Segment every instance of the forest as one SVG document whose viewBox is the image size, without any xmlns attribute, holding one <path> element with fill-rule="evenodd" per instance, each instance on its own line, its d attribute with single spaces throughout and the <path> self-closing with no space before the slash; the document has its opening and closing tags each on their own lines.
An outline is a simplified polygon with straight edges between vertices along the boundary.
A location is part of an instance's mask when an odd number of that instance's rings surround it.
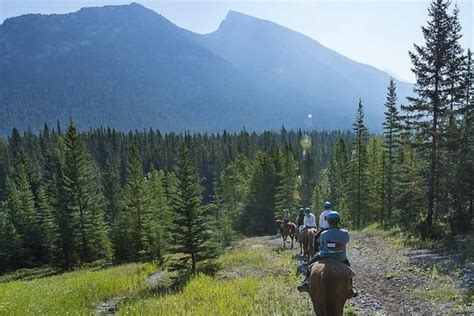
<svg viewBox="0 0 474 316">
<path fill-rule="evenodd" d="M 427 239 L 438 239 L 472 232 L 474 187 L 473 73 L 471 53 L 458 45 L 461 34 L 457 8 L 451 11 L 449 2 L 439 0 L 432 3 L 429 10 L 430 20 L 422 29 L 425 42 L 415 46 L 410 54 L 416 79 L 413 96 L 406 100 L 398 100 L 395 80 L 388 81 L 383 134 L 370 133 L 365 124 L 363 100 L 354 100 L 355 117 L 352 131 L 279 130 L 259 133 L 243 130 L 238 133 L 162 133 L 158 130 L 121 131 L 108 126 L 80 132 L 71 118 L 68 126 L 46 126 L 37 132 L 13 130 L 8 138 L 0 139 L 0 272 L 49 265 L 68 270 L 94 262 L 169 261 L 172 269 L 189 274 L 214 269 L 213 261 L 238 235 L 265 235 L 277 233 L 274 222 L 287 208 L 295 218 L 299 207 L 310 206 L 317 214 L 324 200 L 329 200 L 342 215 L 344 226 L 358 229 L 375 222 L 386 228 L 396 227 L 405 233 Z"/>
</svg>

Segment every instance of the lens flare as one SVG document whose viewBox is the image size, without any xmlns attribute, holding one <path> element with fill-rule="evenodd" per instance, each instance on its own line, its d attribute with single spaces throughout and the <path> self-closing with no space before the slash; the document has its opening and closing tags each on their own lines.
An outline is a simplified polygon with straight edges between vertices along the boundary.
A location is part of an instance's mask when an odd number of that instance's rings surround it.
<svg viewBox="0 0 474 316">
<path fill-rule="evenodd" d="M 306 152 L 310 150 L 312 146 L 312 141 L 310 136 L 308 135 L 303 135 L 300 141 L 300 144 L 305 153 Z"/>
</svg>

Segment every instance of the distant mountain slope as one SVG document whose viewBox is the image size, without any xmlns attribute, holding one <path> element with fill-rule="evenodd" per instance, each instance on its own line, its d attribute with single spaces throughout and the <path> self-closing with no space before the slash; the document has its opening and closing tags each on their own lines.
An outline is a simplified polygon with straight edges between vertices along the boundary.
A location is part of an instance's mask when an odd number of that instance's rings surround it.
<svg viewBox="0 0 474 316">
<path fill-rule="evenodd" d="M 155 12 L 135 3 L 130 5 L 87 8 L 67 15 L 28 15 L 7 19 L 0 27 L 0 123 L 0 133 L 8 133 L 12 127 L 37 129 L 45 122 L 65 121 L 72 115 L 82 128 L 101 125 L 109 125 L 123 129 L 159 128 L 166 131 L 174 130 L 217 131 L 224 129 L 236 130 L 244 127 L 254 130 L 278 128 L 283 124 L 289 127 L 304 127 L 303 120 L 307 113 L 315 113 L 314 128 L 350 128 L 359 95 L 367 106 L 369 126 L 374 127 L 380 124 L 388 75 L 372 67 L 354 62 L 302 35 L 272 23 L 231 11 L 217 31 L 207 35 L 195 34 L 176 26 Z M 398 84 L 404 94 L 408 86 Z"/>
<path fill-rule="evenodd" d="M 287 104 L 292 106 L 283 110 L 297 111 L 301 110 L 307 113 L 314 113 L 315 118 L 322 117 L 323 122 L 318 122 L 328 128 L 324 122 L 330 120 L 335 128 L 341 125 L 347 128 L 348 122 L 352 122 L 355 106 L 360 96 L 366 106 L 367 119 L 372 128 L 376 128 L 383 118 L 383 102 L 389 77 L 387 73 L 370 66 L 356 62 L 322 45 L 316 41 L 301 34 L 268 21 L 262 20 L 241 13 L 230 11 L 216 32 L 203 36 L 204 42 L 211 51 L 229 61 L 239 69 L 264 82 L 279 85 L 287 95 L 295 95 L 294 102 L 289 99 Z M 411 85 L 397 81 L 399 94 L 404 97 L 411 92 Z"/>
</svg>

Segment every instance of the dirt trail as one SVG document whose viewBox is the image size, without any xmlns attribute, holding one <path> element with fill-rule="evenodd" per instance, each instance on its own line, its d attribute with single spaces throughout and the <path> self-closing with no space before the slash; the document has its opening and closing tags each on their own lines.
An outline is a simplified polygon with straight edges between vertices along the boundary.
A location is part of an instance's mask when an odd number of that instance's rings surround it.
<svg viewBox="0 0 474 316">
<path fill-rule="evenodd" d="M 114 297 L 108 299 L 97 306 L 94 311 L 93 315 L 99 316 L 99 315 L 103 316 L 105 315 L 109 316 L 112 315 L 116 315 L 118 310 L 118 305 L 124 300 L 128 297 Z M 147 277 L 146 280 L 147 283 L 152 286 L 157 285 L 159 281 L 161 281 L 166 275 L 166 271 L 157 271 L 157 272 Z"/>
<path fill-rule="evenodd" d="M 348 255 L 352 266 L 356 273 L 353 286 L 361 293 L 358 297 L 348 301 L 357 311 L 358 315 L 368 315 L 372 314 L 385 315 L 444 315 L 458 313 L 469 315 L 474 315 L 474 306 L 443 298 L 452 293 L 437 292 L 433 294 L 424 296 L 428 292 L 432 291 L 435 286 L 451 288 L 457 293 L 461 293 L 460 286 L 466 283 L 465 277 L 459 278 L 444 276 L 437 279 L 432 277 L 431 272 L 427 272 L 426 267 L 431 268 L 433 264 L 448 259 L 440 255 L 427 250 L 405 250 L 396 248 L 393 238 L 376 236 L 363 232 L 351 232 L 351 240 L 348 246 Z M 269 238 L 267 242 L 278 247 L 282 246 L 281 238 Z M 296 255 L 299 251 L 296 243 L 294 251 Z M 458 265 L 459 271 L 465 271 L 462 265 Z M 442 299 L 437 299 L 436 295 L 441 295 Z"/>
</svg>

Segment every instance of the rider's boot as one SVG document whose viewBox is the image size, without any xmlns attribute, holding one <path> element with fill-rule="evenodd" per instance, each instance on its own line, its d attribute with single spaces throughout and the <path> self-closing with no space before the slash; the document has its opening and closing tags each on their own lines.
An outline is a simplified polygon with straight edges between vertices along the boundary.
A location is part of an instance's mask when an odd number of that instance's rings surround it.
<svg viewBox="0 0 474 316">
<path fill-rule="evenodd" d="M 303 262 L 303 264 L 299 266 L 304 266 L 305 271 L 304 272 L 305 277 L 301 284 L 297 286 L 298 291 L 303 292 L 308 292 L 309 294 L 309 281 L 310 271 L 308 267 Z"/>
<path fill-rule="evenodd" d="M 301 284 L 297 286 L 298 291 L 303 292 L 308 292 L 309 294 L 309 286 L 308 277 L 306 274 L 305 278 Z"/>
<path fill-rule="evenodd" d="M 298 265 L 297 270 L 297 272 L 303 273 L 303 274 L 307 275 L 309 271 L 308 266 L 306 263 L 301 263 L 303 264 Z"/>
</svg>

